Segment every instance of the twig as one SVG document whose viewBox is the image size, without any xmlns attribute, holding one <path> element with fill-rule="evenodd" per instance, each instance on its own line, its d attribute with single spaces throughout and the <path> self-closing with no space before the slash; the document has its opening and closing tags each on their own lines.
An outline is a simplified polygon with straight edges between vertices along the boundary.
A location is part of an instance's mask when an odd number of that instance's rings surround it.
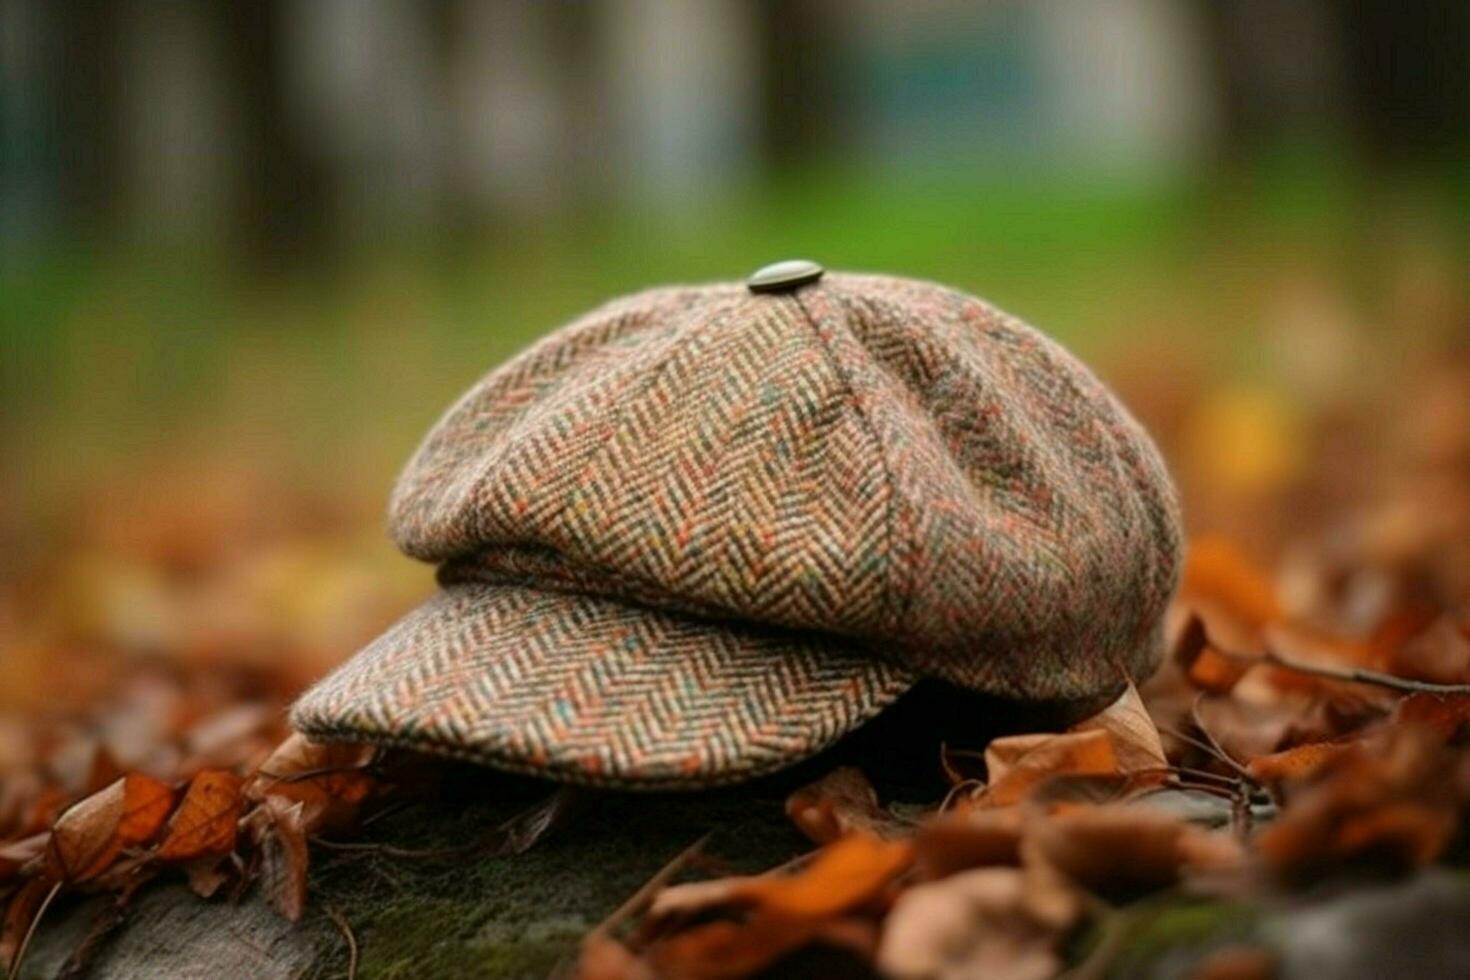
<svg viewBox="0 0 1470 980">
<path fill-rule="evenodd" d="M 662 889 L 695 855 L 699 853 L 712 834 L 706 833 L 678 854 L 650 878 L 632 895 L 584 937 L 583 943 L 595 937 L 606 937 L 625 920 L 637 914 L 650 903 L 655 893 Z"/>
<path fill-rule="evenodd" d="M 333 922 L 341 933 L 348 947 L 348 959 L 347 980 L 356 980 L 358 966 L 359 952 L 358 943 L 349 922 L 332 904 L 324 904 L 324 912 Z"/>
<path fill-rule="evenodd" d="M 1359 667 L 1341 667 L 1298 660 L 1268 646 L 1261 655 L 1215 648 L 1222 656 L 1237 662 L 1255 665 L 1270 665 L 1293 672 L 1337 681 L 1377 686 L 1403 693 L 1425 693 L 1443 695 L 1470 695 L 1470 683 L 1448 684 L 1420 681 Z"/>
<path fill-rule="evenodd" d="M 1241 767 L 1229 757 L 1222 755 L 1208 743 L 1195 738 L 1169 726 L 1159 725 L 1159 730 L 1201 750 L 1229 766 L 1237 772 L 1241 772 Z"/>
<path fill-rule="evenodd" d="M 1218 758 L 1237 773 L 1243 779 L 1249 780 L 1254 785 L 1256 781 L 1249 770 L 1236 760 L 1223 746 L 1205 724 L 1199 710 L 1204 697 L 1202 692 L 1194 700 L 1191 706 L 1191 720 L 1194 726 L 1209 744 Z"/>
<path fill-rule="evenodd" d="M 19 977 L 29 945 L 38 926 L 52 902 L 63 886 L 63 882 L 57 881 L 46 895 L 29 924 L 25 933 L 7 970 L 7 975 L 11 977 Z"/>
</svg>

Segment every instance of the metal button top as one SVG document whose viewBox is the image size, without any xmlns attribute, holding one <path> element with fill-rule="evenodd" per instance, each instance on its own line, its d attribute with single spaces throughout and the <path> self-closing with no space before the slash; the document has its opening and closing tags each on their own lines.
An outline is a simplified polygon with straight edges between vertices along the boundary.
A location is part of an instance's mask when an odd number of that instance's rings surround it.
<svg viewBox="0 0 1470 980">
<path fill-rule="evenodd" d="M 814 282 L 821 278 L 825 270 L 818 262 L 802 259 L 792 259 L 769 264 L 752 273 L 746 280 L 747 286 L 752 293 L 769 293 L 791 291 L 803 285 Z"/>
</svg>

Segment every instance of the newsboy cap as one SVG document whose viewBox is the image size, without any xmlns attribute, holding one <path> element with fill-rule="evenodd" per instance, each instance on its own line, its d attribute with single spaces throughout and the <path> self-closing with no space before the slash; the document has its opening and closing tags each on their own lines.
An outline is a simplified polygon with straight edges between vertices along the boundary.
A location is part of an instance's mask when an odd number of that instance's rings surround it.
<svg viewBox="0 0 1470 980">
<path fill-rule="evenodd" d="M 438 566 L 439 592 L 299 699 L 291 718 L 307 736 L 404 746 L 563 781 L 629 788 L 698 788 L 750 778 L 796 763 L 839 740 L 926 677 L 999 698 L 1059 702 L 1094 700 L 1157 666 L 1159 623 L 1178 576 L 1181 536 L 1175 491 L 1145 431 L 1086 368 L 1043 334 L 978 299 L 929 283 L 869 275 L 811 274 L 777 273 L 743 283 L 657 289 L 613 301 L 552 334 L 481 379 L 434 427 L 402 473 L 389 505 L 392 535 L 405 553 Z"/>
</svg>

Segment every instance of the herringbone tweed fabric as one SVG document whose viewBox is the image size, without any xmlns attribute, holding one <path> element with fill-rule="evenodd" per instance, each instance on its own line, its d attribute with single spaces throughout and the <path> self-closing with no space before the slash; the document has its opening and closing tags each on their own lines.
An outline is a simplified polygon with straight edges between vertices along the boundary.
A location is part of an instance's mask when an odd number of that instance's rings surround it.
<svg viewBox="0 0 1470 980">
<path fill-rule="evenodd" d="M 657 290 L 615 301 L 550 336 L 476 384 L 431 432 L 402 475 L 390 505 L 393 536 L 408 554 L 439 565 L 443 592 L 305 695 L 292 720 L 309 735 L 402 744 L 573 781 L 633 787 L 695 787 L 737 780 L 793 763 L 829 745 L 927 674 L 1005 698 L 1088 700 L 1156 667 L 1158 624 L 1179 572 L 1179 508 L 1166 472 L 1146 434 L 1086 368 L 1043 335 L 978 300 L 936 285 L 884 277 L 832 275 L 795 292 L 756 295 L 732 285 Z"/>
</svg>

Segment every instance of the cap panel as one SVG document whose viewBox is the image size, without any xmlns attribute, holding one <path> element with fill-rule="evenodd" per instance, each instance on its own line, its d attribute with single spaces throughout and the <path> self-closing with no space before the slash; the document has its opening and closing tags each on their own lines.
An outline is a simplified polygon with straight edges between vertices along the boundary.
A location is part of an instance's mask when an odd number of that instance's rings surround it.
<svg viewBox="0 0 1470 980">
<path fill-rule="evenodd" d="M 901 546 L 907 595 L 902 656 L 923 670 L 998 694 L 1034 698 L 1078 698 L 1115 685 L 1124 673 L 1146 676 L 1158 655 L 1154 632 L 1178 572 L 1177 505 L 1156 454 L 1139 428 L 1078 362 L 1037 332 L 969 297 L 934 285 L 874 277 L 837 276 L 803 293 L 803 301 L 829 331 L 893 463 L 905 544 Z"/>
<path fill-rule="evenodd" d="M 405 746 L 569 781 L 634 789 L 697 788 L 748 778 L 785 767 L 819 751 L 896 699 L 915 680 L 910 673 L 827 639 L 761 628 L 718 625 L 603 599 L 517 587 L 469 583 L 450 586 L 414 611 L 343 667 L 303 695 L 292 710 L 292 724 L 307 735 Z"/>
<path fill-rule="evenodd" d="M 390 498 L 390 528 L 397 545 L 413 557 L 436 562 L 474 551 L 486 535 L 481 525 L 489 517 L 478 508 L 484 484 L 502 464 L 549 475 L 575 473 L 576 467 L 568 464 L 593 452 L 605 436 L 606 416 L 623 392 L 636 385 L 684 334 L 681 316 L 710 303 L 713 294 L 731 295 L 734 291 L 681 288 L 650 291 L 608 303 L 532 346 L 480 380 L 438 421 L 405 467 Z M 554 497 L 544 494 L 515 504 L 541 504 Z M 546 459 L 558 460 L 557 468 L 543 466 Z"/>
<path fill-rule="evenodd" d="M 475 578 L 531 580 L 556 589 L 575 582 L 599 594 L 789 627 L 863 636 L 888 623 L 889 505 L 892 496 L 875 439 L 801 309 L 792 299 L 717 288 L 702 294 L 652 293 L 620 308 L 615 326 L 582 328 L 576 355 L 553 350 L 493 373 L 438 428 L 405 473 L 395 500 L 396 529 L 407 550 L 424 557 L 472 561 Z"/>
</svg>

